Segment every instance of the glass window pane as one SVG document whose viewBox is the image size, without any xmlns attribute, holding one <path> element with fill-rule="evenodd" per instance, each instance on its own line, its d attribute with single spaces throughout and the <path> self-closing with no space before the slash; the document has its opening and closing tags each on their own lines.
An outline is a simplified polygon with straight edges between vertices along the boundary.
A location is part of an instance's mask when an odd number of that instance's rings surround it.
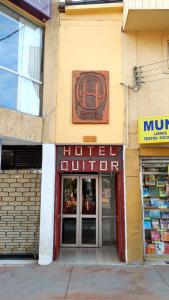
<svg viewBox="0 0 169 300">
<path fill-rule="evenodd" d="M 13 109 L 15 110 L 17 106 L 16 104 L 17 94 L 18 76 L 7 71 L 0 69 L 0 106 L 7 107 L 5 108 Z"/>
<path fill-rule="evenodd" d="M 63 214 L 76 214 L 77 204 L 77 179 L 75 178 L 64 178 L 63 185 Z"/>
<path fill-rule="evenodd" d="M 86 219 L 82 219 L 82 244 L 96 244 L 96 219 L 92 218 L 84 218 Z"/>
<path fill-rule="evenodd" d="M 74 218 L 65 218 L 63 219 L 62 230 L 62 244 L 76 244 L 76 219 Z"/>
<path fill-rule="evenodd" d="M 0 65 L 7 68 L 17 71 L 18 69 L 18 47 L 19 35 L 19 31 L 20 25 L 19 27 L 19 22 L 16 18 L 16 14 L 12 12 L 12 11 L 1 5 L 0 6 Z"/>
<path fill-rule="evenodd" d="M 106 245 L 111 244 L 116 241 L 116 225 L 115 218 L 102 218 L 102 240 L 103 246 Z"/>
<path fill-rule="evenodd" d="M 40 81 L 41 79 L 41 68 L 42 46 L 42 30 L 35 25 L 31 23 L 27 20 L 23 18 L 20 18 L 20 26 L 21 30 L 19 32 L 18 54 L 18 72 L 33 79 Z"/>
<path fill-rule="evenodd" d="M 108 176 L 102 176 L 102 215 L 105 216 L 114 216 L 115 214 L 115 178 L 113 175 L 112 177 Z"/>
<path fill-rule="evenodd" d="M 83 178 L 82 181 L 82 214 L 96 214 L 96 179 L 94 178 Z"/>
<path fill-rule="evenodd" d="M 41 72 L 42 60 L 42 47 L 43 33 L 42 29 L 13 11 L 0 4 L 0 66 L 1 76 L 0 81 L 1 94 L 5 92 L 6 96 L 1 97 L 0 104 L 5 107 L 38 116 L 40 112 L 40 99 L 41 87 L 40 83 L 42 76 Z M 2 68 L 6 68 L 12 71 L 19 73 L 19 75 L 11 75 L 4 72 Z M 22 77 L 24 76 L 29 78 Z"/>
<path fill-rule="evenodd" d="M 19 77 L 18 84 L 18 98 L 17 109 L 18 111 L 34 115 L 38 116 L 40 111 L 40 85 L 33 82 L 32 81 L 20 76 L 17 77 Z"/>
</svg>

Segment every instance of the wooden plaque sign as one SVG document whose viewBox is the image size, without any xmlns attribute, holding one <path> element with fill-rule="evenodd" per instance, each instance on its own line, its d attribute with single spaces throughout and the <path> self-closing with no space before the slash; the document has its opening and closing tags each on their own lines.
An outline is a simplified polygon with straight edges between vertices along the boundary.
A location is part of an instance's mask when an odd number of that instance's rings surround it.
<svg viewBox="0 0 169 300">
<path fill-rule="evenodd" d="M 104 124 L 109 122 L 109 109 L 108 96 L 109 88 L 108 90 L 109 84 L 109 71 L 73 71 L 73 114 L 72 112 L 73 123 L 97 123 Z"/>
</svg>

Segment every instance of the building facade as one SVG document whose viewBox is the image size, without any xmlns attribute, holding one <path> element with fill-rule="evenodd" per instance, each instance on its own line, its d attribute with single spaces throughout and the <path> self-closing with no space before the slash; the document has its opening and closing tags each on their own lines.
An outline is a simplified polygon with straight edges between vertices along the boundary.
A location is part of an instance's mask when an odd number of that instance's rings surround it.
<svg viewBox="0 0 169 300">
<path fill-rule="evenodd" d="M 129 252 L 128 260 L 132 262 L 139 262 L 153 258 L 166 260 L 168 256 L 168 183 L 168 159 L 169 155 L 168 140 L 168 95 L 169 91 L 168 86 L 168 32 L 169 28 L 168 17 L 168 1 L 124 1 L 123 28 L 123 80 L 126 99 L 126 118 L 128 125 L 126 128 L 126 135 L 127 139 L 126 148 L 126 204 L 127 210 L 132 210 L 132 216 L 127 214 L 128 218 L 127 223 L 128 238 L 127 239 Z"/>
<path fill-rule="evenodd" d="M 47 258 L 46 247 L 52 244 L 54 249 L 54 258 L 57 259 L 60 249 L 64 247 L 85 248 L 104 248 L 105 244 L 117 248 L 118 260 L 126 261 L 125 234 L 124 179 L 124 106 L 123 89 L 121 85 L 122 77 L 121 29 L 122 23 L 122 3 L 118 1 L 117 3 L 99 4 L 72 4 L 60 8 L 58 67 L 57 90 L 54 141 L 53 150 L 51 145 L 46 149 L 47 157 L 53 157 L 56 167 L 55 171 L 56 181 L 53 188 L 57 192 L 54 205 L 51 198 L 51 207 L 54 207 L 54 240 L 51 234 L 52 224 L 47 228 L 46 222 L 47 206 L 44 210 L 44 216 L 41 220 L 45 230 L 41 232 L 42 242 L 40 246 L 42 250 L 40 256 L 40 263 L 46 263 L 47 259 L 52 261 L 52 256 Z M 51 174 L 51 167 L 46 159 L 46 167 Z M 48 192 L 51 181 L 49 177 L 49 186 L 43 188 Z M 47 199 L 44 198 L 44 206 Z M 52 245 L 49 251 L 51 255 Z M 49 153 L 51 148 L 51 156 Z"/>
<path fill-rule="evenodd" d="M 47 121 L 43 113 L 46 101 L 41 98 L 46 99 L 44 79 L 46 73 L 43 70 L 45 29 L 46 23 L 50 16 L 50 1 L 24 1 L 17 3 L 14 1 L 0 1 L 0 22 L 1 26 L 0 49 L 1 56 L 0 67 L 0 92 L 1 96 L 0 104 L 1 124 L 0 135 L 1 161 L 0 184 L 0 259 L 23 258 L 38 258 L 39 252 L 40 209 L 41 199 L 41 176 L 42 162 L 43 122 Z M 49 56 L 48 55 L 46 46 L 45 57 Z"/>
<path fill-rule="evenodd" d="M 168 136 L 169 119 L 167 115 L 168 103 L 168 26 L 168 7 L 166 1 L 144 1 L 140 4 L 136 1 L 65 1 L 24 1 L 16 6 L 15 1 L 6 1 L 0 0 L 0 23 L 4 24 L 0 39 L 0 79 L 1 89 L 0 112 L 1 162 L 0 185 L 0 258 L 35 258 L 42 266 L 58 259 L 61 249 L 84 248 L 102 249 L 102 253 L 111 248 L 113 260 L 134 264 L 143 262 L 150 259 L 166 259 L 168 255 L 169 210 L 168 199 L 168 167 L 169 163 Z"/>
</svg>

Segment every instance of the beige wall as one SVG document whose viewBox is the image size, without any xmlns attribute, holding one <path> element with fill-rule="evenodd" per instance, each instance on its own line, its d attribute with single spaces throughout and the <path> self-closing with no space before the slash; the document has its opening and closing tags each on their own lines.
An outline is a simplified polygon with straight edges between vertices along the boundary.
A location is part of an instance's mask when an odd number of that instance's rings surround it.
<svg viewBox="0 0 169 300">
<path fill-rule="evenodd" d="M 167 144 L 163 146 L 157 145 L 153 145 L 142 148 L 138 143 L 138 131 L 137 122 L 139 117 L 159 116 L 168 114 L 169 108 L 168 102 L 169 96 L 169 80 L 159 80 L 162 78 L 168 77 L 169 71 L 166 62 L 155 65 L 152 65 L 142 68 L 144 78 L 143 79 L 146 83 L 142 85 L 140 91 L 136 93 L 130 89 L 124 87 L 126 98 L 126 120 L 128 120 L 128 126 L 126 126 L 126 201 L 127 223 L 127 239 L 128 261 L 130 263 L 143 261 L 142 216 L 140 186 L 139 163 L 139 156 L 167 156 L 169 153 Z M 132 68 L 135 66 L 142 66 L 147 65 L 167 59 L 167 40 L 169 35 L 167 33 L 153 32 L 146 33 L 144 32 L 140 32 L 136 33 L 123 33 L 123 83 L 126 85 L 132 85 Z M 152 69 L 157 68 L 159 69 L 152 70 Z M 153 80 L 153 82 L 147 82 Z"/>
<path fill-rule="evenodd" d="M 43 135 L 43 143 L 56 143 L 56 124 L 55 126 L 56 120 L 57 91 L 58 69 L 58 39 L 59 21 L 58 2 L 57 0 L 53 0 L 51 8 L 51 19 L 46 23 L 45 30 L 45 39 L 44 44 L 45 42 L 44 57 L 44 78 L 43 101 L 43 116 L 44 120 Z"/>
<path fill-rule="evenodd" d="M 42 141 L 42 135 L 43 121 L 41 117 L 36 117 L 31 115 L 25 114 L 18 112 L 12 111 L 8 109 L 2 108 L 0 106 L 0 137 L 2 138 L 2 142 L 8 139 L 10 142 L 13 138 L 15 140 L 14 144 L 20 142 L 16 140 L 20 140 L 26 143 L 24 144 L 28 144 L 31 142 L 37 143 L 41 143 Z"/>
<path fill-rule="evenodd" d="M 167 0 L 124 0 L 123 23 L 123 27 L 125 31 L 168 31 L 169 25 L 168 13 L 169 5 L 169 1 Z"/>
<path fill-rule="evenodd" d="M 69 16 L 65 14 L 60 14 L 59 47 L 58 86 L 56 120 L 56 135 L 55 137 L 56 143 L 65 143 L 83 144 L 83 136 L 97 136 L 97 144 L 123 144 L 124 105 L 122 88 L 120 84 L 122 80 L 122 71 L 121 60 L 122 56 L 121 49 L 121 34 L 122 16 L 121 12 L 116 11 L 109 13 L 101 14 L 100 12 L 96 14 L 74 15 Z M 110 81 L 109 90 L 110 94 L 109 99 L 109 124 L 98 124 L 86 125 L 72 124 L 72 70 L 108 70 L 110 74 Z"/>
<path fill-rule="evenodd" d="M 140 91 L 136 93 L 130 89 L 126 90 L 126 96 L 128 104 L 128 127 L 129 141 L 127 147 L 131 149 L 138 149 L 139 146 L 137 140 L 137 121 L 139 117 L 144 117 L 166 115 L 168 112 L 169 86 L 169 80 L 162 80 L 160 79 L 169 77 L 169 69 L 166 62 L 155 65 L 142 67 L 142 76 L 143 76 L 142 80 L 146 82 L 142 84 Z M 168 59 L 167 48 L 167 41 L 169 38 L 169 34 L 165 33 L 150 33 L 141 32 L 137 33 L 123 33 L 123 82 L 127 85 L 132 85 L 132 68 L 135 66 L 143 66 Z M 152 70 L 157 67 L 159 69 Z M 153 80 L 153 82 L 147 82 Z"/>
</svg>

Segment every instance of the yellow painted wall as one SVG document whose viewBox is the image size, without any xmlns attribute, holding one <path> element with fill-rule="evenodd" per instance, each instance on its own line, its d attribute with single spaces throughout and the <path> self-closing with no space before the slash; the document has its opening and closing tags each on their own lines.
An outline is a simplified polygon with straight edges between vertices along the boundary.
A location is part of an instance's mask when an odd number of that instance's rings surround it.
<svg viewBox="0 0 169 300">
<path fill-rule="evenodd" d="M 139 163 L 139 154 L 138 150 L 127 149 L 125 153 L 125 157 L 126 163 L 125 168 L 126 172 L 125 176 L 126 186 L 126 226 L 127 238 L 126 242 L 127 252 L 127 262 L 136 264 L 143 262 L 143 248 L 142 215 L 142 208 L 140 196 L 140 186 Z"/>
<path fill-rule="evenodd" d="M 126 211 L 127 243 L 128 263 L 143 262 L 143 254 L 142 215 L 142 211 L 140 187 L 139 157 L 144 156 L 169 156 L 169 144 L 161 145 L 148 145 L 143 147 L 138 144 L 138 118 L 142 117 L 161 116 L 165 116 L 169 109 L 168 98 L 169 100 L 169 79 L 161 80 L 159 79 L 168 77 L 168 66 L 166 62 L 155 65 L 150 65 L 167 59 L 167 40 L 169 37 L 169 33 L 155 32 L 128 32 L 122 34 L 123 46 L 123 83 L 127 86 L 133 84 L 132 69 L 135 66 L 141 66 L 148 65 L 142 69 L 144 78 L 143 79 L 146 83 L 142 84 L 140 91 L 136 93 L 131 90 L 131 89 L 124 87 L 125 98 L 126 102 L 126 120 L 128 125 L 125 127 L 126 143 L 126 152 L 125 156 L 126 164 Z"/>
<path fill-rule="evenodd" d="M 123 90 L 120 84 L 122 80 L 122 67 L 121 38 L 122 12 L 115 9 L 115 11 L 107 12 L 103 14 L 100 12 L 94 14 L 90 13 L 72 15 L 60 14 L 59 45 L 58 72 L 58 87 L 57 100 L 56 123 L 56 143 L 67 144 L 65 143 L 78 144 L 83 144 L 83 136 L 96 136 L 97 140 L 96 144 L 123 144 L 124 109 Z M 109 71 L 110 80 L 109 91 L 109 124 L 92 124 L 88 125 L 82 124 L 72 124 L 72 70 L 105 70 Z"/>
</svg>

